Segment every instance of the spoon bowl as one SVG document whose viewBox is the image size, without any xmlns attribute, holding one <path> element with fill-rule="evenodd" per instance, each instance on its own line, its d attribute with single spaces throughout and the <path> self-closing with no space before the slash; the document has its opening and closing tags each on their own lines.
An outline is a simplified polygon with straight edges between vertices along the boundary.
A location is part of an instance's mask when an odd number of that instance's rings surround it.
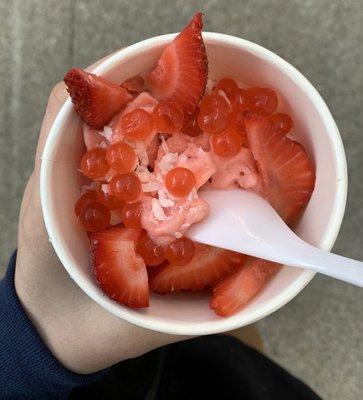
<svg viewBox="0 0 363 400">
<path fill-rule="evenodd" d="M 201 197 L 210 204 L 210 215 L 206 219 L 190 228 L 187 234 L 190 238 L 198 242 L 235 251 L 257 257 L 280 263 L 314 271 L 363 287 L 363 262 L 357 261 L 327 252 L 312 246 L 298 237 L 285 223 L 278 214 L 266 200 L 254 192 L 240 189 L 232 190 L 210 190 L 201 192 Z"/>
</svg>

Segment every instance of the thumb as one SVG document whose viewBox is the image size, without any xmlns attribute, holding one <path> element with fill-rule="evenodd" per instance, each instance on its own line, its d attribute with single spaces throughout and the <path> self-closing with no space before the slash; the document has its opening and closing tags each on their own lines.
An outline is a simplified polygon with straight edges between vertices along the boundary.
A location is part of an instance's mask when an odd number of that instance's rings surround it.
<svg viewBox="0 0 363 400">
<path fill-rule="evenodd" d="M 43 152 L 45 144 L 47 138 L 52 125 L 57 115 L 64 103 L 68 96 L 64 82 L 60 82 L 53 88 L 49 97 L 44 117 L 41 128 L 37 147 L 36 151 L 35 164 L 36 171 L 40 165 L 41 160 L 41 156 Z"/>
</svg>

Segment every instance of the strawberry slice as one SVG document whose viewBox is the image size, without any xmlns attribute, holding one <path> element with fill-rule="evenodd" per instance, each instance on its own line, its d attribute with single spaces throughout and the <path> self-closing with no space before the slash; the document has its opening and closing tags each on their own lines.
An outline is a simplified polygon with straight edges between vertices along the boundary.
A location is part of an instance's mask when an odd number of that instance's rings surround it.
<svg viewBox="0 0 363 400">
<path fill-rule="evenodd" d="M 213 287 L 212 292 L 212 297 L 210 303 L 210 307 L 218 315 L 222 317 L 230 316 L 241 309 L 264 285 L 278 270 L 280 265 L 273 262 L 252 257 L 248 257 L 244 265 L 234 272 L 224 278 Z"/>
<path fill-rule="evenodd" d="M 103 78 L 84 71 L 78 68 L 73 68 L 67 72 L 64 78 L 66 85 L 76 111 L 87 125 L 93 128 L 101 130 L 121 109 L 132 97 L 126 90 L 118 85 Z"/>
<path fill-rule="evenodd" d="M 218 248 L 196 243 L 196 249 L 194 257 L 190 263 L 182 266 L 178 266 L 170 264 L 163 265 L 152 270 L 149 279 L 150 288 L 155 292 L 160 294 L 164 294 L 175 291 L 191 290 L 196 291 L 211 285 L 228 273 L 234 270 L 243 263 L 245 256 L 241 254 Z"/>
<path fill-rule="evenodd" d="M 147 271 L 143 259 L 135 251 L 135 243 L 140 234 L 141 230 L 128 229 L 118 226 L 106 229 L 91 236 L 91 263 L 96 281 L 105 293 L 112 299 L 127 306 L 136 308 L 149 307 L 149 292 Z"/>
<path fill-rule="evenodd" d="M 315 182 L 315 170 L 304 149 L 301 144 L 279 133 L 273 125 L 266 117 L 258 116 L 252 116 L 245 119 L 245 123 L 249 146 L 258 165 L 262 178 L 262 193 L 269 202 L 287 223 L 292 223 L 296 221 L 303 211 L 310 198 L 314 188 Z"/>
<path fill-rule="evenodd" d="M 188 113 L 192 113 L 204 93 L 207 81 L 208 65 L 206 51 L 202 37 L 201 32 L 203 26 L 202 17 L 202 13 L 198 12 L 180 34 L 166 47 L 161 56 L 156 67 L 152 71 L 145 79 L 146 87 L 152 92 L 153 96 L 159 99 L 169 99 L 176 102 Z"/>
</svg>

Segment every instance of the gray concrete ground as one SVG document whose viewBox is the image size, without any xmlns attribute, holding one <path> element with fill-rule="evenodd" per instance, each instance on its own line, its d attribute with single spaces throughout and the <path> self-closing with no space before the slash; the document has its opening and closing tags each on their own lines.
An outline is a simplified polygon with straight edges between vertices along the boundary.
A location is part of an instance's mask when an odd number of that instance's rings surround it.
<svg viewBox="0 0 363 400">
<path fill-rule="evenodd" d="M 220 0 L 196 1 L 192 0 L 154 1 L 98 0 L 15 0 L 11 2 L 0 0 L 0 225 L 1 229 L 0 262 L 3 272 L 10 252 L 16 247 L 17 217 L 24 185 L 31 172 L 34 151 L 47 97 L 53 85 L 62 79 L 64 72 L 73 65 L 85 66 L 111 51 L 144 38 L 178 30 L 197 8 L 206 13 L 206 30 L 222 32 L 242 37 L 258 43 L 276 52 L 297 67 L 318 89 L 330 108 L 341 131 L 348 160 L 350 183 L 346 216 L 335 248 L 336 252 L 363 260 L 362 241 L 362 225 L 363 117 L 362 107 L 363 101 L 363 0 Z M 363 321 L 362 317 L 363 291 L 353 286 L 318 276 L 298 297 L 282 309 L 257 324 L 265 339 L 267 352 L 271 357 L 310 385 L 325 399 L 353 400 L 363 397 Z"/>
</svg>

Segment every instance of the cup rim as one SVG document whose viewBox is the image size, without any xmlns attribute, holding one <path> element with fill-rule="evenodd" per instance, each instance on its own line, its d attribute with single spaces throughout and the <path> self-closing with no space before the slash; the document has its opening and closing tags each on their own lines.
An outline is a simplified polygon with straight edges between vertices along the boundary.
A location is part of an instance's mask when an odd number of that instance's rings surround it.
<svg viewBox="0 0 363 400">
<path fill-rule="evenodd" d="M 50 179 L 50 156 L 55 146 L 55 138 L 62 130 L 62 126 L 73 109 L 70 98 L 68 98 L 59 112 L 50 130 L 42 156 L 40 179 L 40 191 L 42 208 L 45 225 L 51 242 L 58 257 L 70 276 L 87 295 L 104 308 L 118 317 L 144 328 L 169 334 L 192 335 L 219 333 L 238 328 L 252 323 L 276 311 L 295 297 L 310 281 L 315 276 L 314 272 L 306 271 L 284 290 L 277 295 L 265 305 L 257 308 L 246 316 L 242 314 L 218 320 L 193 323 L 176 324 L 147 318 L 144 315 L 130 312 L 127 308 L 114 302 L 108 302 L 94 290 L 87 280 L 78 274 L 74 260 L 67 254 L 59 243 L 60 234 L 53 223 L 51 197 L 48 191 Z M 331 140 L 337 172 L 337 188 L 329 224 L 320 240 L 320 248 L 327 250 L 331 249 L 337 237 L 343 219 L 346 203 L 348 183 L 347 167 L 345 153 L 341 137 L 336 124 L 326 104 L 314 86 L 294 67 L 275 53 L 259 45 L 244 39 L 224 34 L 212 32 L 204 32 L 203 37 L 208 44 L 223 44 L 242 47 L 262 59 L 277 66 L 294 81 L 309 98 L 318 112 L 326 128 L 327 133 Z M 98 74 L 104 74 L 121 60 L 126 60 L 155 46 L 169 43 L 177 33 L 158 36 L 143 40 L 118 51 L 100 64 L 92 72 Z"/>
</svg>

